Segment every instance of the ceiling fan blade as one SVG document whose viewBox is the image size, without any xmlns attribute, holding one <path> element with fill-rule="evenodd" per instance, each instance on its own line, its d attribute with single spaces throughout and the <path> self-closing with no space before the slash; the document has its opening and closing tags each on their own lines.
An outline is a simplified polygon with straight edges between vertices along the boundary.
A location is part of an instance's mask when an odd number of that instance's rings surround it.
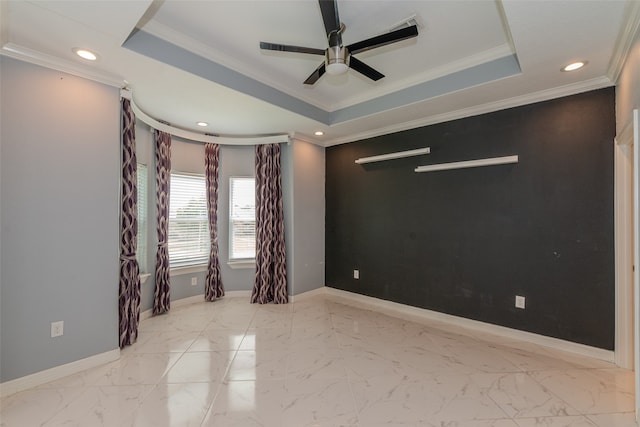
<svg viewBox="0 0 640 427">
<path fill-rule="evenodd" d="M 260 48 L 266 50 L 280 51 L 302 53 L 320 55 L 325 56 L 325 50 L 313 48 L 297 46 L 289 45 L 278 44 L 265 42 L 260 42 Z"/>
<path fill-rule="evenodd" d="M 327 36 L 328 36 L 332 33 L 340 31 L 340 23 L 337 6 L 337 0 L 319 0 L 319 4 Z"/>
<path fill-rule="evenodd" d="M 349 62 L 349 67 L 359 72 L 365 76 L 375 81 L 379 80 L 384 77 L 384 75 L 351 55 Z"/>
<path fill-rule="evenodd" d="M 355 54 L 379 47 L 414 37 L 418 35 L 417 25 L 411 26 L 397 30 L 378 36 L 369 39 L 354 43 L 348 46 L 347 47 L 351 54 Z"/>
<path fill-rule="evenodd" d="M 312 85 L 324 74 L 326 70 L 325 65 L 324 61 L 304 82 L 304 84 L 308 85 Z"/>
</svg>

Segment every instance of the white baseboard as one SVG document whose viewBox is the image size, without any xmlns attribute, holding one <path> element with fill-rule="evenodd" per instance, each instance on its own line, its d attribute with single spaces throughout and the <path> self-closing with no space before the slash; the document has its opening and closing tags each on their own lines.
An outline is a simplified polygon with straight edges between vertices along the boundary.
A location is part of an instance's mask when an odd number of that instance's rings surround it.
<svg viewBox="0 0 640 427">
<path fill-rule="evenodd" d="M 171 305 L 170 306 L 174 308 L 177 307 L 191 304 L 204 301 L 204 294 L 200 294 L 193 296 L 171 301 Z M 145 320 L 153 316 L 153 309 L 148 309 L 140 314 L 140 321 Z"/>
<path fill-rule="evenodd" d="M 120 359 L 120 349 L 115 349 L 110 351 L 92 356 L 32 374 L 2 383 L 0 383 L 0 398 L 31 388 L 36 387 L 61 378 Z"/>
<path fill-rule="evenodd" d="M 252 291 L 250 290 L 241 290 L 239 291 L 225 291 L 225 296 L 222 298 L 228 298 L 226 297 L 234 298 L 241 297 L 250 299 Z"/>
<path fill-rule="evenodd" d="M 171 307 L 178 307 L 195 303 L 204 302 L 204 294 L 199 294 L 193 296 L 171 301 Z M 252 292 L 247 290 L 243 290 L 241 291 L 226 291 L 224 298 L 230 298 L 243 297 L 250 298 Z M 153 317 L 153 309 L 148 309 L 140 314 L 140 321 Z"/>
<path fill-rule="evenodd" d="M 329 287 L 324 287 L 325 294 L 339 297 L 357 303 L 372 307 L 394 316 L 416 321 L 424 320 L 441 322 L 475 331 L 486 333 L 505 338 L 528 342 L 553 349 L 614 363 L 614 352 L 560 339 L 469 319 L 421 308 L 410 306 Z"/>
<path fill-rule="evenodd" d="M 323 286 L 300 294 L 289 296 L 290 302 L 298 302 L 317 295 L 332 295 L 382 311 L 393 316 L 415 321 L 436 321 L 504 338 L 527 342 L 557 350 L 563 351 L 608 362 L 615 363 L 615 352 L 547 336 L 488 323 L 421 308 L 406 305 L 350 292 L 330 287 Z M 190 304 L 202 301 L 204 295 L 197 295 L 171 302 L 174 307 Z M 224 298 L 244 297 L 250 299 L 251 291 L 227 291 Z M 141 320 L 151 316 L 151 309 L 141 314 Z"/>
<path fill-rule="evenodd" d="M 322 295 L 326 294 L 326 291 L 324 286 L 308 291 L 295 295 L 290 295 L 289 297 L 289 301 L 292 302 L 296 302 L 318 295 Z"/>
<path fill-rule="evenodd" d="M 414 321 L 435 321 L 497 336 L 531 343 L 592 358 L 614 363 L 614 352 L 564 340 L 469 319 L 425 309 L 410 306 L 333 288 L 324 286 L 319 288 L 296 295 L 289 296 L 291 302 L 304 300 L 317 295 L 329 295 L 338 297 L 347 301 L 363 305 L 394 316 Z M 92 368 L 117 360 L 120 356 L 120 349 L 115 349 L 110 351 L 12 380 L 0 384 L 0 398 L 34 387 Z M 172 306 L 176 307 L 195 303 L 203 301 L 203 294 L 172 301 Z M 250 298 L 251 291 L 227 291 L 225 297 L 229 298 Z M 152 310 L 147 310 L 141 314 L 141 320 L 151 317 Z"/>
</svg>

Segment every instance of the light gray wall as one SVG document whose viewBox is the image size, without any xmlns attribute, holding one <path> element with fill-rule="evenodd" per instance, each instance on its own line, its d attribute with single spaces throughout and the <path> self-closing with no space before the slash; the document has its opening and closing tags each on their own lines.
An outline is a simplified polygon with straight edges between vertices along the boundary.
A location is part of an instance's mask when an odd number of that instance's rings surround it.
<svg viewBox="0 0 640 427">
<path fill-rule="evenodd" d="M 141 312 L 153 308 L 154 292 L 154 274 L 155 252 L 157 245 L 156 223 L 155 219 L 157 214 L 155 199 L 155 163 L 153 147 L 153 135 L 149 126 L 139 120 L 136 120 L 136 150 L 137 162 L 147 165 L 147 211 L 148 215 L 147 224 L 147 257 L 146 262 L 140 261 L 141 268 L 146 267 L 145 271 L 149 274 L 146 280 L 142 280 L 141 287 Z"/>
<path fill-rule="evenodd" d="M 182 139 L 174 136 L 172 137 L 171 154 L 171 167 L 173 172 L 183 172 L 203 175 L 205 171 L 205 166 L 204 157 L 205 153 L 203 144 Z M 172 269 L 170 273 L 171 299 L 173 301 L 193 296 L 204 294 L 205 273 L 204 268 L 196 272 L 187 272 L 184 270 L 178 270 Z M 194 286 L 191 285 L 191 279 L 195 277 L 198 283 Z M 155 254 L 156 246 L 153 246 L 152 256 L 155 263 Z M 150 199 L 155 201 L 155 195 Z"/>
<path fill-rule="evenodd" d="M 118 348 L 118 260 L 120 156 L 119 90 L 76 77 L 3 57 L 1 63 L 2 105 L 0 159 L 0 233 L 2 244 L 0 256 L 0 382 L 7 381 Z M 298 294 L 324 285 L 324 149 L 301 141 L 283 147 L 283 180 L 290 294 Z M 252 290 L 255 268 L 233 270 L 228 267 L 228 222 L 229 176 L 254 176 L 254 146 L 222 146 L 219 195 L 219 240 L 223 282 L 227 291 Z M 136 123 L 137 160 L 149 166 L 148 271 L 152 273 L 155 256 L 155 187 L 152 130 L 144 123 Z M 172 165 L 175 170 L 204 173 L 204 146 L 174 137 L 172 144 Z M 172 301 L 204 293 L 204 272 L 171 275 Z M 142 286 L 141 310 L 152 308 L 154 280 L 152 275 Z M 61 338 L 50 338 L 50 322 L 65 321 L 65 333 Z M 193 276 L 198 280 L 198 286 L 190 286 Z"/>
<path fill-rule="evenodd" d="M 76 77 L 3 57 L 0 62 L 2 123 L 0 154 L 0 182 L 2 246 L 0 274 L 1 313 L 0 318 L 0 381 L 7 381 L 118 348 L 118 294 L 119 250 L 118 244 L 119 214 L 120 111 L 119 90 Z M 64 320 L 64 336 L 50 338 L 50 323 Z"/>
<path fill-rule="evenodd" d="M 640 107 L 640 28 L 636 33 L 635 38 L 617 83 L 616 90 L 616 129 L 618 136 L 627 125 L 631 124 L 633 110 Z M 615 153 L 624 162 L 628 159 L 632 164 L 634 151 L 640 149 L 638 146 L 633 147 L 619 146 Z M 617 307 L 617 312 L 622 312 L 626 309 L 633 310 L 633 303 L 625 301 L 616 301 L 621 307 Z M 615 338 L 621 338 L 622 344 L 626 341 L 633 344 L 633 327 L 629 327 L 628 335 Z M 616 163 L 616 178 L 622 178 L 620 182 L 624 182 L 624 168 L 619 168 Z M 633 184 L 636 188 L 640 187 L 640 174 L 636 173 Z M 640 228 L 640 223 L 635 223 L 631 229 L 635 231 L 635 236 Z M 625 280 L 625 273 L 616 276 L 616 281 Z M 616 327 L 617 332 L 623 332 L 626 325 Z M 625 185 L 616 185 L 616 191 L 620 190 Z M 617 351 L 625 346 L 617 345 Z M 631 251 L 632 243 L 628 247 Z M 634 359 L 638 361 L 638 354 Z M 633 360 L 629 364 L 633 367 Z"/>
<path fill-rule="evenodd" d="M 221 146 L 220 153 L 218 237 L 222 279 L 226 291 L 252 290 L 255 268 L 232 269 L 227 265 L 228 259 L 229 210 L 229 177 L 234 176 L 254 176 L 254 146 Z M 138 162 L 146 164 L 149 168 L 148 221 L 148 255 L 147 266 L 151 275 L 141 286 L 141 312 L 153 308 L 155 280 L 154 273 L 155 253 L 157 246 L 155 192 L 155 162 L 152 130 L 145 124 L 138 121 L 136 125 L 136 138 Z M 171 158 L 172 170 L 182 172 L 204 174 L 204 144 L 175 137 L 172 137 Z M 174 301 L 193 296 L 204 294 L 205 271 L 203 267 L 199 272 L 175 270 L 171 272 L 171 300 Z M 191 286 L 191 280 L 194 276 L 197 280 L 197 286 Z"/>
<path fill-rule="evenodd" d="M 287 249 L 287 274 L 289 295 L 295 295 L 324 286 L 324 195 L 325 165 L 324 148 L 297 140 L 290 144 L 282 144 L 281 164 L 282 168 L 283 204 L 285 224 L 285 241 Z M 256 268 L 234 270 L 228 267 L 228 240 L 229 176 L 255 176 L 255 155 L 253 146 L 222 146 L 220 154 L 220 171 L 218 231 L 223 282 L 226 290 L 252 290 Z"/>
<path fill-rule="evenodd" d="M 284 224 L 285 233 L 287 284 L 288 294 L 292 296 L 295 280 L 295 271 L 294 267 L 296 260 L 293 235 L 294 225 L 294 204 L 293 200 L 294 188 L 294 164 L 293 143 L 281 144 L 281 171 L 283 198 Z"/>
<path fill-rule="evenodd" d="M 218 238 L 222 280 L 226 291 L 252 290 L 255 273 L 255 267 L 239 269 L 232 269 L 228 266 L 229 252 L 229 178 L 233 176 L 242 176 L 251 177 L 255 176 L 255 146 L 220 146 L 220 159 L 218 199 Z"/>
<path fill-rule="evenodd" d="M 282 145 L 282 170 L 286 244 L 287 250 L 287 271 L 289 294 L 296 295 L 323 287 L 325 282 L 325 149 L 301 140 L 295 140 L 290 144 Z"/>
<path fill-rule="evenodd" d="M 618 134 L 628 122 L 632 118 L 632 111 L 636 108 L 640 108 L 640 29 L 636 34 L 634 42 L 627 58 L 616 87 L 616 122 Z"/>
<path fill-rule="evenodd" d="M 325 253 L 325 149 L 301 140 L 295 140 L 292 145 L 293 149 L 293 196 L 292 200 L 293 218 L 293 226 L 291 235 L 293 243 L 293 280 L 291 284 L 291 293 L 295 295 L 322 287 L 325 282 L 325 267 L 324 263 Z"/>
</svg>

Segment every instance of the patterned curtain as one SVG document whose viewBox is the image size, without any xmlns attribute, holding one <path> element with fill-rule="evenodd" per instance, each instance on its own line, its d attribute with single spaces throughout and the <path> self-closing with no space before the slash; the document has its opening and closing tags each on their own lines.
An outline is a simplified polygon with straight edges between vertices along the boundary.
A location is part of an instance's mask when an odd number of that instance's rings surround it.
<svg viewBox="0 0 640 427">
<path fill-rule="evenodd" d="M 205 283 L 205 301 L 213 301 L 220 297 L 224 296 L 224 289 L 221 277 L 218 255 L 217 226 L 218 184 L 219 158 L 219 144 L 206 143 L 205 148 L 206 182 L 207 198 L 208 222 L 210 237 L 210 251 Z"/>
<path fill-rule="evenodd" d="M 284 234 L 284 222 L 281 179 L 280 150 L 280 144 L 272 144 L 268 145 L 257 145 L 255 149 L 256 180 L 256 271 L 254 285 L 250 302 L 262 304 L 272 302 L 279 304 L 288 302 L 286 270 L 286 254 Z"/>
<path fill-rule="evenodd" d="M 120 249 L 119 309 L 119 343 L 120 349 L 137 341 L 140 310 L 140 287 L 139 266 L 136 258 L 138 225 L 137 212 L 137 166 L 135 136 L 135 117 L 128 99 L 122 99 L 122 175 Z"/>
<path fill-rule="evenodd" d="M 155 130 L 156 187 L 157 225 L 158 249 L 157 247 L 155 274 L 155 288 L 153 312 L 154 315 L 165 313 L 170 309 L 170 286 L 169 271 L 168 238 L 169 199 L 170 185 L 170 179 L 171 163 L 170 159 L 171 143 L 171 135 L 167 133 Z"/>
</svg>

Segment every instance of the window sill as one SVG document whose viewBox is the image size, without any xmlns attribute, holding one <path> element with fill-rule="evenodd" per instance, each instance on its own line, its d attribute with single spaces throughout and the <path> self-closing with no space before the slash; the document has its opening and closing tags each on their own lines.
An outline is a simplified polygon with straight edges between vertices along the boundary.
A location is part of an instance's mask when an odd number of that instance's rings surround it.
<svg viewBox="0 0 640 427">
<path fill-rule="evenodd" d="M 176 267 L 170 268 L 170 276 L 175 276 L 189 274 L 194 273 L 205 272 L 207 269 L 207 264 L 200 264 L 196 265 L 186 266 L 180 267 Z"/>
<path fill-rule="evenodd" d="M 247 269 L 254 268 L 255 266 L 255 260 L 253 259 L 250 259 L 246 260 L 234 260 L 227 262 L 227 265 L 232 269 Z"/>
<path fill-rule="evenodd" d="M 140 274 L 140 281 L 141 285 L 145 283 L 151 275 L 151 274 L 146 273 L 144 274 Z"/>
</svg>

